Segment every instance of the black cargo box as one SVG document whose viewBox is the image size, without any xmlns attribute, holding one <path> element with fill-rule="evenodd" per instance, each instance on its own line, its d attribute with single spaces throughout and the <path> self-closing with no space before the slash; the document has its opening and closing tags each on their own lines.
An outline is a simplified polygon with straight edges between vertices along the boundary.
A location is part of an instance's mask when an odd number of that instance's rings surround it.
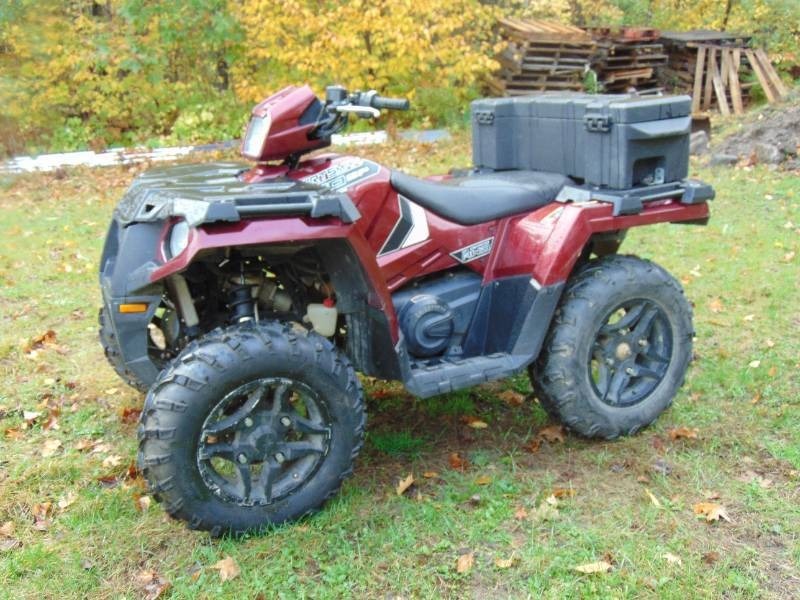
<svg viewBox="0 0 800 600">
<path fill-rule="evenodd" d="M 680 181 L 688 176 L 689 137 L 691 126 L 691 99 L 687 96 L 640 97 L 631 95 L 597 95 L 577 93 L 541 93 L 523 97 L 476 100 L 472 103 L 473 159 L 475 167 L 494 170 L 520 169 L 550 171 L 567 175 L 587 184 L 616 189 Z"/>
</svg>

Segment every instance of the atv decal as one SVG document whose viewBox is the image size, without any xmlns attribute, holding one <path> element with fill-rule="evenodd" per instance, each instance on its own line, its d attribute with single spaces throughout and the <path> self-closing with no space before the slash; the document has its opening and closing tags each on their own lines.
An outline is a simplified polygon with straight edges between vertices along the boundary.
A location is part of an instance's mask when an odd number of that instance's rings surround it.
<svg viewBox="0 0 800 600">
<path fill-rule="evenodd" d="M 378 173 L 380 167 L 376 163 L 356 157 L 351 157 L 337 160 L 329 167 L 311 175 L 302 178 L 301 181 L 325 187 L 335 191 L 343 191 L 356 184 Z"/>
<path fill-rule="evenodd" d="M 494 237 L 488 238 L 472 244 L 451 253 L 451 256 L 463 264 L 467 263 L 482 257 L 489 255 L 492 249 Z"/>
<path fill-rule="evenodd" d="M 428 239 L 429 231 L 427 220 L 424 209 L 420 206 L 411 202 L 406 198 L 398 194 L 398 200 L 400 216 L 386 240 L 378 255 L 379 257 L 391 252 L 419 243 Z"/>
</svg>

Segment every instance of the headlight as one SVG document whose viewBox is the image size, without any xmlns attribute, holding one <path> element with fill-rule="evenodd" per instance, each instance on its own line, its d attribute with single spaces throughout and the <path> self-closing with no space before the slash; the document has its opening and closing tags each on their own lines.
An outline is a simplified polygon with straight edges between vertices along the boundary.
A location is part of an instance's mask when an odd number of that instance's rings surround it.
<svg viewBox="0 0 800 600">
<path fill-rule="evenodd" d="M 268 112 L 264 117 L 252 117 L 248 126 L 244 142 L 242 146 L 242 154 L 249 158 L 256 159 L 260 159 L 266 139 L 268 135 L 271 124 L 271 118 Z"/>
<path fill-rule="evenodd" d="M 188 245 L 190 227 L 186 221 L 181 220 L 175 223 L 168 234 L 167 241 L 168 258 L 171 259 L 176 257 L 184 251 Z"/>
</svg>

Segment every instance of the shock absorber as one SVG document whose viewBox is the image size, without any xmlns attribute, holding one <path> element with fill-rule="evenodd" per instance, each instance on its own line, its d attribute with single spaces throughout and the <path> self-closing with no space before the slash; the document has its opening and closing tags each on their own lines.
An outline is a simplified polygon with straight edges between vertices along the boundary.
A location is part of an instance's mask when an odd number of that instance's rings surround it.
<svg viewBox="0 0 800 600">
<path fill-rule="evenodd" d="M 239 323 L 251 320 L 258 320 L 256 298 L 254 298 L 253 289 L 259 287 L 259 285 L 248 280 L 244 272 L 244 264 L 242 264 L 240 275 L 229 281 L 230 287 L 228 295 L 228 306 L 231 312 L 230 319 L 232 323 Z"/>
</svg>

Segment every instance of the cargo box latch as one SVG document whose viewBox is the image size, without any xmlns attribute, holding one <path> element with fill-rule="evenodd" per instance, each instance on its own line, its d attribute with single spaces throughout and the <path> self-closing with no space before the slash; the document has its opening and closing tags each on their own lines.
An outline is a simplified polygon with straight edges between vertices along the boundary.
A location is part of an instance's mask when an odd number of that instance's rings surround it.
<svg viewBox="0 0 800 600">
<path fill-rule="evenodd" d="M 494 112 L 488 111 L 475 111 L 474 114 L 476 122 L 481 125 L 493 125 L 495 115 Z"/>
<path fill-rule="evenodd" d="M 611 127 L 611 121 L 609 116 L 596 114 L 588 114 L 584 116 L 584 121 L 587 131 L 592 132 L 609 132 Z"/>
</svg>

